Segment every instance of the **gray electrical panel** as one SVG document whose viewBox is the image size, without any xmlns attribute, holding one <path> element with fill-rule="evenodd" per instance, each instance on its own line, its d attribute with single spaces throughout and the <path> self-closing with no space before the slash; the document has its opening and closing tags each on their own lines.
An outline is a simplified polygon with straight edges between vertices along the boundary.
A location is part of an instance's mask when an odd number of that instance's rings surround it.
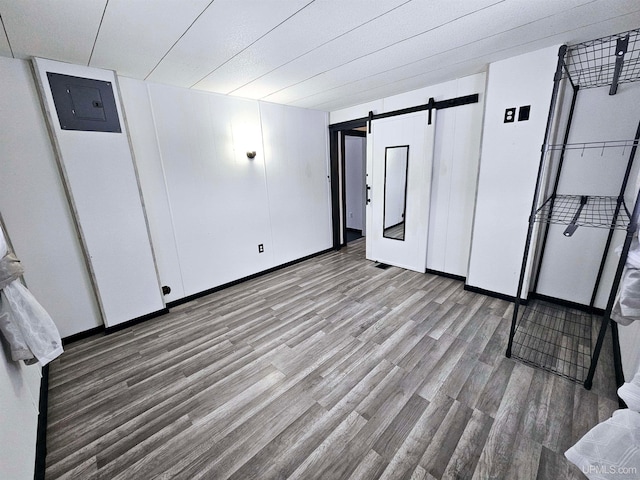
<svg viewBox="0 0 640 480">
<path fill-rule="evenodd" d="M 111 82 L 47 72 L 48 79 L 61 129 L 66 130 L 71 130 L 121 133 L 121 129 L 112 86 Z"/>
</svg>

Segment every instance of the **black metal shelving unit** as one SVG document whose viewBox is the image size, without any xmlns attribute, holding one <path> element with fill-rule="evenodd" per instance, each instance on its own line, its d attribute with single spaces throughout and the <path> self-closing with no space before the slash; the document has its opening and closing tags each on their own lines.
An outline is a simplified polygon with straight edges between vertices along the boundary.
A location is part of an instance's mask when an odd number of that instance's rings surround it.
<svg viewBox="0 0 640 480">
<path fill-rule="evenodd" d="M 608 325 L 612 323 L 612 335 L 617 336 L 617 329 L 610 317 L 631 242 L 637 229 L 640 212 L 640 192 L 636 197 L 632 213 L 628 209 L 624 198 L 640 137 L 640 122 L 633 140 L 608 140 L 580 143 L 568 143 L 576 102 L 580 91 L 588 88 L 609 87 L 609 95 L 615 95 L 620 84 L 640 81 L 640 29 L 570 46 L 562 46 L 559 51 L 551 101 L 524 251 L 506 355 L 526 363 L 583 384 L 590 390 Z M 548 240 L 550 225 L 565 225 L 564 235 L 569 238 L 580 228 L 601 228 L 609 231 L 605 242 L 589 305 L 579 305 L 568 302 L 557 302 L 537 294 L 538 282 Z M 565 160 L 571 150 L 580 150 L 582 154 L 593 149 L 599 149 L 603 157 L 615 151 L 618 157 L 626 158 L 626 167 L 620 182 L 620 190 L 609 195 L 569 194 L 559 191 Z M 604 312 L 594 306 L 615 230 L 626 230 L 626 236 Z M 572 96 L 561 144 L 551 144 L 551 137 L 559 126 L 555 125 L 561 88 L 568 88 Z M 532 288 L 527 292 L 523 292 L 531 255 L 534 257 Z M 621 366 L 616 358 L 616 376 L 620 384 Z M 539 243 L 533 252 L 536 237 Z"/>
</svg>

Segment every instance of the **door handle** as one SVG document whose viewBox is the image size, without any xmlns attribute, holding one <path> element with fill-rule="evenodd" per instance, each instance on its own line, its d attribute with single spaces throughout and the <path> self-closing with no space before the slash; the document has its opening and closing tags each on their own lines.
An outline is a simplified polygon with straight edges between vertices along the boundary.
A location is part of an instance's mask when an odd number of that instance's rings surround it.
<svg viewBox="0 0 640 480">
<path fill-rule="evenodd" d="M 370 192 L 371 188 L 369 185 L 366 185 L 366 204 L 369 204 L 371 200 L 370 196 Z"/>
</svg>

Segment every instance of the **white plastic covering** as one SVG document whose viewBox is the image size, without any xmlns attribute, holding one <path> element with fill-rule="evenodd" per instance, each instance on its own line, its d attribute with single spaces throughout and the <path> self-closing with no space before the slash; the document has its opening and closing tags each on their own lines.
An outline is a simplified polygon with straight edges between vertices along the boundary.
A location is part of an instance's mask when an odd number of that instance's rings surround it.
<svg viewBox="0 0 640 480">
<path fill-rule="evenodd" d="M 635 236 L 630 247 L 615 303 L 612 310 L 611 318 L 622 325 L 628 325 L 636 320 L 640 320 L 640 243 Z"/>
<path fill-rule="evenodd" d="M 28 290 L 18 280 L 14 280 L 3 288 L 0 292 L 0 330 L 10 346 L 13 361 L 24 360 L 29 363 L 36 361 L 43 366 L 59 356 L 63 351 L 61 339 L 57 328 L 49 315 Z M 8 249 L 4 236 L 0 230 L 0 259 L 6 255 Z"/>
<path fill-rule="evenodd" d="M 625 402 L 630 410 L 637 412 L 640 412 L 640 373 L 636 373 L 631 382 L 627 382 L 622 385 L 618 390 L 618 394 Z M 640 477 L 640 471 L 639 473 L 639 479 Z"/>
<path fill-rule="evenodd" d="M 615 411 L 611 418 L 597 425 L 581 438 L 575 445 L 565 452 L 566 458 L 579 467 L 590 480 L 617 479 L 630 479 L 637 480 L 640 476 L 640 412 L 640 372 L 637 372 L 632 381 L 624 384 L 618 390 L 618 394 L 630 408 Z"/>
<path fill-rule="evenodd" d="M 640 476 L 640 413 L 627 409 L 622 410 L 616 410 L 611 418 L 599 424 L 592 429 L 565 453 L 566 458 L 579 467 L 584 474 L 591 480 L 620 479 L 637 480 Z"/>
</svg>

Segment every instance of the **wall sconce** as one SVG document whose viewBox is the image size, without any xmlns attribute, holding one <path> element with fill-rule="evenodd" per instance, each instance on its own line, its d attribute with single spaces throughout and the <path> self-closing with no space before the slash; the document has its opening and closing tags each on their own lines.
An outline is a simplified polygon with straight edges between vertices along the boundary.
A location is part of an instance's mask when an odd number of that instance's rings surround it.
<svg viewBox="0 0 640 480">
<path fill-rule="evenodd" d="M 246 154 L 248 159 L 254 159 L 256 156 L 256 151 L 247 151 Z"/>
</svg>

